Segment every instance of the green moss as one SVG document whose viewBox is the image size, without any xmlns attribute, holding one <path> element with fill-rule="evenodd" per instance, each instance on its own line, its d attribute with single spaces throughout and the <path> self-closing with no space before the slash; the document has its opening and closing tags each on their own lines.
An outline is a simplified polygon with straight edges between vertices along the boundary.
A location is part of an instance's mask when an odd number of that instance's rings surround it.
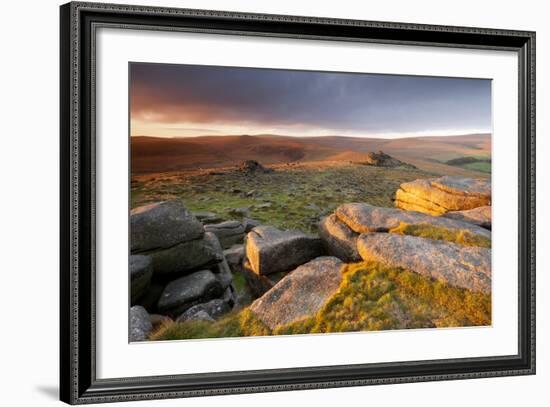
<svg viewBox="0 0 550 407">
<path fill-rule="evenodd" d="M 401 222 L 399 226 L 390 230 L 391 233 L 396 233 L 405 235 L 409 235 L 451 242 L 469 246 L 477 246 L 487 248 L 491 248 L 491 239 L 486 237 L 474 234 L 467 230 L 457 230 L 453 229 L 439 228 L 429 224 L 425 224 L 411 225 Z"/>
</svg>

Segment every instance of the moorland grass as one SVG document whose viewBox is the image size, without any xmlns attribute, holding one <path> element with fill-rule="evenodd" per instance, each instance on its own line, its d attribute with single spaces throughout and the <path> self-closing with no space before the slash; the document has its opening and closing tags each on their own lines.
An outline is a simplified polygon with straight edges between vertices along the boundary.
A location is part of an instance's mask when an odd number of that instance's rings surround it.
<svg viewBox="0 0 550 407">
<path fill-rule="evenodd" d="M 419 170 L 383 168 L 358 165 L 321 168 L 297 168 L 286 170 L 280 169 L 272 173 L 249 175 L 234 172 L 216 176 L 198 175 L 161 177 L 146 181 L 136 181 L 131 190 L 131 206 L 135 207 L 157 201 L 177 198 L 182 200 L 190 211 L 210 211 L 225 219 L 241 219 L 239 215 L 231 212 L 232 208 L 249 208 L 249 217 L 282 229 L 297 229 L 306 232 L 316 232 L 319 218 L 332 212 L 340 204 L 348 202 L 366 202 L 372 205 L 386 207 L 393 207 L 393 196 L 401 183 L 434 175 Z M 266 202 L 270 203 L 270 207 L 261 207 Z"/>
</svg>

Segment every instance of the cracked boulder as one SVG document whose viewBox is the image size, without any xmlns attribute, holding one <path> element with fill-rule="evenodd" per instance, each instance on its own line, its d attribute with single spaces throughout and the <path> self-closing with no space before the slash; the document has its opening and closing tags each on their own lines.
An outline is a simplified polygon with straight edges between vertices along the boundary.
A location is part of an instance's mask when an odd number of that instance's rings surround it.
<svg viewBox="0 0 550 407">
<path fill-rule="evenodd" d="M 245 234 L 245 226 L 241 222 L 234 220 L 230 220 L 215 224 L 210 224 L 205 226 L 205 231 L 215 234 L 218 238 L 223 248 L 225 249 L 229 248 L 234 245 L 242 242 L 244 238 Z"/>
<path fill-rule="evenodd" d="M 181 243 L 200 239 L 204 234 L 204 229 L 202 223 L 190 212 L 185 207 L 181 201 L 177 200 L 170 200 L 151 204 L 132 209 L 130 215 L 130 244 L 132 253 L 139 253 L 158 249 L 169 248 Z"/>
<path fill-rule="evenodd" d="M 486 248 L 469 246 L 412 236 L 386 233 L 365 233 L 358 238 L 357 248 L 364 261 L 376 261 L 391 267 L 402 268 L 433 279 L 441 281 L 449 285 L 478 292 L 491 293 L 491 250 Z"/>
<path fill-rule="evenodd" d="M 155 275 L 160 275 L 164 277 L 185 273 L 204 268 L 208 268 L 217 264 L 223 260 L 223 256 L 210 238 L 206 234 L 199 239 L 181 243 L 167 249 L 153 251 L 148 253 L 153 262 L 153 268 Z"/>
<path fill-rule="evenodd" d="M 132 254 L 146 255 L 151 257 L 153 273 L 163 278 L 175 276 L 215 265 L 223 260 L 223 253 L 206 233 L 202 224 L 193 214 L 186 209 L 181 201 L 177 200 L 156 203 L 136 208 L 131 211 L 130 220 L 131 227 L 130 232 L 131 250 Z"/>
<path fill-rule="evenodd" d="M 260 225 L 247 234 L 246 249 L 246 255 L 252 269 L 256 274 L 265 275 L 280 272 L 288 271 L 310 260 L 323 254 L 323 249 L 321 241 L 319 237 L 308 235 L 299 231 L 282 231 L 270 226 Z"/>
<path fill-rule="evenodd" d="M 319 234 L 322 240 L 326 250 L 329 255 L 337 257 L 342 260 L 349 263 L 358 261 L 361 259 L 357 250 L 357 240 L 358 234 L 352 230 L 343 222 L 341 222 L 335 214 L 331 214 L 330 216 L 323 218 L 319 224 Z"/>
<path fill-rule="evenodd" d="M 458 220 L 442 217 L 432 216 L 417 212 L 405 211 L 395 208 L 376 207 L 365 203 L 352 203 L 340 205 L 335 212 L 337 218 L 353 231 L 357 233 L 382 232 L 389 232 L 403 224 L 412 226 L 423 225 L 429 225 L 438 228 L 457 231 L 464 230 L 476 235 L 490 239 L 491 235 L 490 231 L 476 225 Z"/>
<path fill-rule="evenodd" d="M 443 176 L 443 177 L 432 179 L 421 179 L 401 184 L 395 195 L 395 206 L 402 209 L 416 211 L 438 216 L 450 211 L 459 211 L 473 209 L 478 207 L 491 205 L 491 182 L 487 179 L 477 179 L 454 176 Z"/>
</svg>

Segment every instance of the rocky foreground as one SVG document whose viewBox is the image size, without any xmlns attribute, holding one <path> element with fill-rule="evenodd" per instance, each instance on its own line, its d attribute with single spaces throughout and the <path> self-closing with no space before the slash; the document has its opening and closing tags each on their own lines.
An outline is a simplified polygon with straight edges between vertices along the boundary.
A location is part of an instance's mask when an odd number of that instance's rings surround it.
<svg viewBox="0 0 550 407">
<path fill-rule="evenodd" d="M 404 276 L 416 275 L 428 281 L 435 281 L 462 292 L 486 295 L 491 294 L 491 237 L 490 182 L 458 177 L 441 177 L 428 180 L 419 180 L 402 184 L 396 193 L 395 208 L 378 207 L 363 203 L 344 203 L 319 222 L 318 235 L 278 229 L 244 217 L 242 221 L 221 219 L 214 213 L 192 213 L 178 200 L 165 201 L 139 207 L 131 211 L 130 300 L 130 341 L 146 340 L 163 325 L 200 323 L 204 328 L 238 312 L 245 312 L 250 321 L 262 326 L 261 332 L 286 332 L 286 328 L 305 321 L 319 331 L 352 330 L 359 325 L 356 317 L 347 324 L 324 329 L 318 313 L 327 312 L 327 304 L 345 292 L 345 285 L 353 283 L 349 270 L 353 264 L 374 264 L 391 271 L 391 278 L 399 279 L 400 269 Z M 385 312 L 404 321 L 402 327 L 434 327 L 434 318 L 420 317 L 411 322 L 395 304 L 409 300 L 391 298 L 390 288 L 382 285 L 376 299 Z M 361 318 L 368 319 L 372 301 L 369 296 L 364 302 L 366 310 Z M 385 324 L 377 325 L 367 321 L 373 329 L 385 329 Z M 365 293 L 372 291 L 372 281 L 364 286 Z"/>
</svg>

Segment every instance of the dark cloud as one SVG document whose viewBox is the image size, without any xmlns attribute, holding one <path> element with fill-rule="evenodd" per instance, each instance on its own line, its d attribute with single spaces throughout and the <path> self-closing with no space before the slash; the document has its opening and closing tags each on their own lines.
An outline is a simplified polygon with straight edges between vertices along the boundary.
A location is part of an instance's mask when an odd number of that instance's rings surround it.
<svg viewBox="0 0 550 407">
<path fill-rule="evenodd" d="M 447 129 L 491 129 L 491 80 L 364 74 L 282 70 L 184 65 L 131 63 L 131 105 L 132 117 L 166 123 L 178 122 L 286 126 L 298 125 L 349 131 L 388 132 L 411 132 Z"/>
</svg>

